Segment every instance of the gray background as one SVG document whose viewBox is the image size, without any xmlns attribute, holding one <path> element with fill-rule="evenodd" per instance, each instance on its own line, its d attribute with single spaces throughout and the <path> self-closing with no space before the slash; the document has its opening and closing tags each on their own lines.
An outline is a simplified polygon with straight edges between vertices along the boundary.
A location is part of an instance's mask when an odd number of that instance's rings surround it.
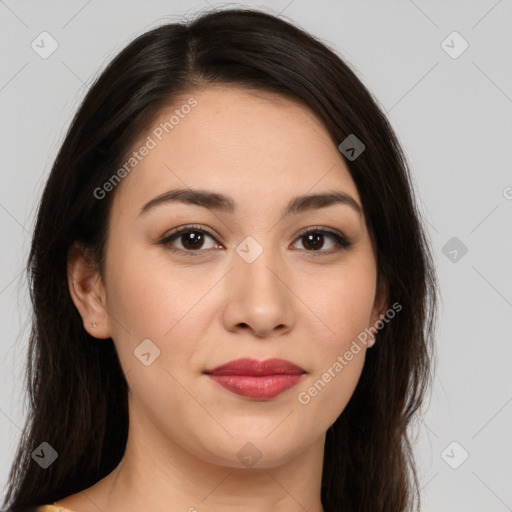
<svg viewBox="0 0 512 512">
<path fill-rule="evenodd" d="M 258 7 L 297 23 L 325 41 L 347 61 L 379 101 L 395 129 L 410 162 L 435 255 L 442 295 L 438 337 L 438 366 L 431 399 L 423 420 L 414 431 L 425 511 L 512 511 L 512 441 L 512 385 L 510 377 L 512 292 L 511 239 L 512 190 L 511 155 L 512 71 L 512 0 L 452 1 L 282 1 L 224 5 Z M 82 0 L 45 2 L 0 0 L 0 37 L 2 52 L 0 83 L 0 143 L 0 235 L 2 242 L 0 273 L 0 484 L 3 491 L 25 413 L 22 381 L 29 321 L 26 281 L 22 271 L 27 254 L 38 197 L 71 117 L 93 78 L 133 37 L 148 29 L 218 3 L 199 1 L 116 1 Z M 45 60 L 31 48 L 31 44 L 45 30 L 58 42 L 58 49 Z M 447 36 L 456 30 L 470 47 L 455 59 L 445 51 L 460 52 L 462 41 Z M 461 465 L 465 451 L 470 455 Z"/>
</svg>

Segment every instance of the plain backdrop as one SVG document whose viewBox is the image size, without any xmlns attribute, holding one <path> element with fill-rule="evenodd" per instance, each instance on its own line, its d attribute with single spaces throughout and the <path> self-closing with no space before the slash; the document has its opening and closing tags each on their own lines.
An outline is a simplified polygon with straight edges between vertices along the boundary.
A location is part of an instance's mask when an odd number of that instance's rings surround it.
<svg viewBox="0 0 512 512">
<path fill-rule="evenodd" d="M 223 5 L 256 7 L 296 23 L 321 39 L 345 59 L 376 98 L 390 120 L 408 157 L 434 252 L 442 296 L 437 339 L 438 365 L 431 400 L 419 428 L 415 451 L 419 466 L 425 512 L 497 512 L 512 510 L 512 388 L 510 365 L 512 354 L 511 324 L 512 312 L 512 150 L 512 4 L 511 0 L 451 1 L 402 0 L 388 1 L 325 1 L 286 0 Z M 158 25 L 221 4 L 211 1 L 118 1 L 81 0 L 44 2 L 0 0 L 1 71 L 0 76 L 0 255 L 0 488 L 3 492 L 25 414 L 22 384 L 30 316 L 24 268 L 38 200 L 45 180 L 75 110 L 95 76 L 135 36 Z M 43 36 L 47 51 L 59 45 L 46 59 L 32 48 Z"/>
</svg>

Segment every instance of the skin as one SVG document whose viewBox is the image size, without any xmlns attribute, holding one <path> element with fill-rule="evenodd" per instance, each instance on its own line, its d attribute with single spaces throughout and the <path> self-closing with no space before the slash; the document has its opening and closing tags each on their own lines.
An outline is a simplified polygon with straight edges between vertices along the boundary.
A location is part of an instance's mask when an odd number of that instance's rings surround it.
<svg viewBox="0 0 512 512">
<path fill-rule="evenodd" d="M 322 511 L 320 492 L 325 433 L 349 402 L 363 369 L 366 347 L 360 343 L 362 349 L 307 405 L 298 402 L 298 393 L 308 390 L 366 328 L 372 327 L 386 308 L 385 297 L 378 292 L 375 253 L 363 216 L 346 204 L 338 204 L 281 218 L 282 209 L 295 196 L 335 190 L 348 194 L 361 206 L 360 196 L 334 141 L 314 113 L 298 102 L 262 92 L 215 86 L 193 94 L 199 104 L 117 185 L 111 212 L 104 271 L 102 277 L 78 246 L 69 252 L 68 275 L 71 296 L 91 336 L 113 339 L 129 386 L 129 436 L 125 456 L 114 471 L 95 485 L 56 503 L 78 512 L 117 511 L 237 511 L 259 512 Z M 261 360 L 277 356 L 295 363 L 306 371 L 298 385 L 269 401 L 252 400 L 230 393 L 204 374 L 204 370 L 244 356 Z M 238 203 L 235 214 L 177 202 L 161 204 L 140 215 L 143 205 L 166 191 L 185 187 L 205 189 L 229 195 Z M 197 256 L 174 252 L 158 243 L 173 228 L 194 223 L 211 231 Z M 351 247 L 337 249 L 336 240 L 327 235 L 314 251 L 299 234 L 308 227 L 322 227 L 341 232 L 352 241 Z M 263 253 L 250 264 L 235 251 L 238 245 L 250 235 L 262 246 Z M 161 354 L 147 367 L 133 353 L 143 339 L 151 339 Z M 250 441 L 262 456 L 253 467 L 246 467 L 236 455 Z M 169 118 L 170 112 L 187 101 L 188 95 L 164 112 L 154 125 Z M 188 237 L 177 237 L 171 246 L 184 250 Z"/>
</svg>

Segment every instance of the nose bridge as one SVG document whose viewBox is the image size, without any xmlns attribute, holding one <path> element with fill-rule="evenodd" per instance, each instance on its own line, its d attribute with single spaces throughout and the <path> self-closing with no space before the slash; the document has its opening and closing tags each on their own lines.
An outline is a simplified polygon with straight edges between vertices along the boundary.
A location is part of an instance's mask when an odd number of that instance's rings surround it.
<svg viewBox="0 0 512 512">
<path fill-rule="evenodd" d="M 233 329 L 237 325 L 243 324 L 253 329 L 256 334 L 263 335 L 278 327 L 290 327 L 293 321 L 293 306 L 292 301 L 293 295 L 285 284 L 288 274 L 277 250 L 265 248 L 252 237 L 247 237 L 237 248 L 234 257 L 233 270 L 230 274 L 230 293 L 228 293 L 230 303 L 226 307 L 227 315 L 225 319 Z"/>
<path fill-rule="evenodd" d="M 236 247 L 236 251 L 238 258 L 235 259 L 235 270 L 241 272 L 248 279 L 253 280 L 258 283 L 264 288 L 267 286 L 271 286 L 280 290 L 283 285 L 282 280 L 285 279 L 288 273 L 277 243 L 273 239 L 270 234 L 260 236 L 257 241 L 253 236 L 248 236 Z"/>
<path fill-rule="evenodd" d="M 283 290 L 281 290 L 282 284 L 277 274 L 284 274 L 284 270 L 282 265 L 279 261 L 278 251 L 274 250 L 269 247 L 265 248 L 252 237 L 248 237 L 236 248 L 236 253 L 234 269 L 235 278 L 240 279 L 240 283 L 250 289 L 246 290 L 246 295 L 253 291 L 271 295 L 275 298 L 282 295 Z"/>
</svg>

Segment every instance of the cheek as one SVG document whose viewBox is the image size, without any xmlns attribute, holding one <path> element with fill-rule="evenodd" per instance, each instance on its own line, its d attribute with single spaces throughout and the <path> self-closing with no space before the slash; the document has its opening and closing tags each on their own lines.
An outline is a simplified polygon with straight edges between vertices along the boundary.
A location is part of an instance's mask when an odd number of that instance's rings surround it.
<svg viewBox="0 0 512 512">
<path fill-rule="evenodd" d="M 215 287 L 225 273 L 225 269 L 202 266 L 200 271 L 197 266 L 171 264 L 165 251 L 155 251 L 152 258 L 148 257 L 148 252 L 120 244 L 117 251 L 112 250 L 110 264 L 107 268 L 107 292 L 112 333 L 120 359 L 126 373 L 136 369 L 131 375 L 132 379 L 141 372 L 141 363 L 134 355 L 143 341 L 149 339 L 156 347 L 150 345 L 158 356 L 147 370 L 150 387 L 158 383 L 159 376 L 155 376 L 156 368 L 160 369 L 160 373 L 166 370 L 181 381 L 189 377 L 187 372 L 199 365 L 197 352 L 201 346 L 194 341 L 204 339 L 213 314 L 219 309 L 212 305 L 215 295 Z M 169 374 L 163 373 L 163 378 L 170 378 Z"/>
<path fill-rule="evenodd" d="M 322 270 L 313 275 L 302 278 L 300 292 L 300 296 L 316 317 L 318 340 L 323 346 L 323 353 L 332 355 L 332 353 L 343 349 L 348 342 L 350 346 L 350 341 L 369 325 L 374 304 L 376 289 L 376 269 L 372 258 L 356 255 L 337 269 Z"/>
<path fill-rule="evenodd" d="M 362 348 L 359 354 L 353 355 L 350 361 L 345 360 L 341 353 L 338 361 L 338 354 L 333 355 L 325 366 L 318 373 L 312 374 L 297 393 L 296 401 L 299 414 L 304 421 L 302 427 L 311 430 L 307 437 L 311 437 L 327 430 L 336 420 L 343 411 L 350 400 L 359 381 L 364 364 L 365 352 Z"/>
<path fill-rule="evenodd" d="M 109 302 L 109 309 L 119 322 L 124 324 L 133 335 L 161 339 L 171 336 L 174 328 L 186 317 L 193 313 L 195 304 L 215 283 L 217 277 L 210 272 L 199 272 L 191 266 L 178 266 L 170 263 L 164 251 L 156 253 L 154 257 L 148 257 L 148 251 L 133 249 L 120 245 L 118 252 L 112 251 L 111 264 L 108 273 L 107 289 Z"/>
<path fill-rule="evenodd" d="M 351 264 L 322 278 L 319 274 L 316 279 L 315 294 L 310 294 L 308 304 L 318 316 L 317 327 L 312 335 L 313 344 L 308 351 L 308 360 L 314 370 L 298 391 L 297 400 L 305 416 L 313 419 L 326 429 L 333 423 L 348 403 L 357 385 L 364 365 L 366 346 L 363 342 L 365 329 L 369 327 L 375 296 L 376 269 L 371 258 L 361 258 Z"/>
<path fill-rule="evenodd" d="M 191 268 L 172 266 L 166 259 L 165 253 L 156 254 L 154 259 L 148 258 L 147 252 L 119 244 L 116 250 L 112 249 L 107 267 L 107 293 L 112 332 L 119 358 L 137 406 L 142 408 L 156 421 L 163 420 L 159 416 L 168 404 L 173 404 L 173 414 L 197 418 L 199 423 L 204 420 L 199 407 L 191 406 L 189 397 L 180 384 L 190 378 L 191 365 L 197 346 L 191 341 L 202 338 L 202 328 L 197 315 L 203 312 L 198 301 L 216 281 L 214 276 L 205 276 L 206 282 Z M 146 366 L 139 356 L 148 351 L 150 363 Z"/>
</svg>

